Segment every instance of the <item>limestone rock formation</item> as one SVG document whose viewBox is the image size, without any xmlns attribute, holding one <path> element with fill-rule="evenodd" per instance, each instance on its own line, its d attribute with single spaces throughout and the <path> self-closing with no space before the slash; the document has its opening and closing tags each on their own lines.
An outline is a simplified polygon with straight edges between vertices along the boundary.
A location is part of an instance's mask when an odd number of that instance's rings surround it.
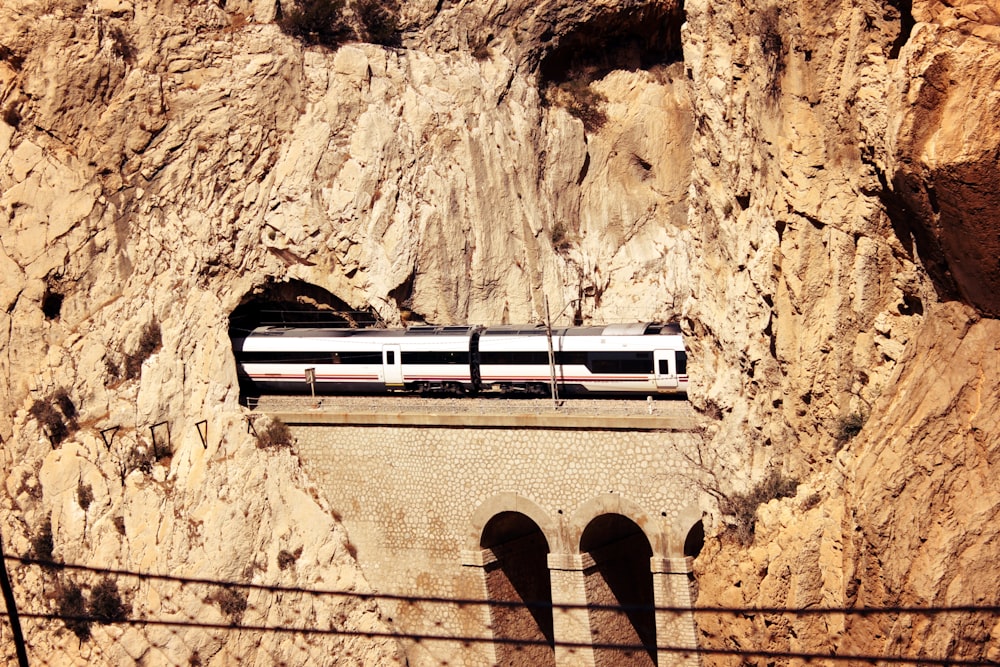
<svg viewBox="0 0 1000 667">
<path fill-rule="evenodd" d="M 228 337 L 229 315 L 266 284 L 310 284 L 386 322 L 537 322 L 548 304 L 563 322 L 680 319 L 689 334 L 693 403 L 704 415 L 708 544 L 698 561 L 701 605 L 998 605 L 998 591 L 968 586 L 965 577 L 997 578 L 988 551 L 999 500 L 988 484 L 998 438 L 989 417 L 996 300 L 998 6 L 994 3 L 753 1 L 740 4 L 664 1 L 408 3 L 399 10 L 400 48 L 353 41 L 334 49 L 302 43 L 280 31 L 272 2 L 193 3 L 164 0 L 9 0 L 0 5 L 0 356 L 0 430 L 5 464 L 4 543 L 9 553 L 29 554 L 50 526 L 55 557 L 98 567 L 252 583 L 245 618 L 379 630 L 378 610 L 362 601 L 277 604 L 265 594 L 268 586 L 366 589 L 335 518 L 286 453 L 257 450 L 245 426 Z M 977 616 L 945 622 L 900 616 L 834 619 L 810 615 L 794 622 L 700 618 L 704 644 L 827 651 L 834 635 L 858 653 L 997 658 L 993 625 Z M 381 664 L 399 659 L 394 643 L 335 639 L 256 642 L 224 631 L 99 628 L 77 649 L 58 625 L 38 629 L 38 650 L 58 645 L 72 660 L 111 664 L 157 652 L 170 660 L 294 662 L 321 650 L 326 660 Z M 240 610 L 231 593 L 119 581 L 131 609 L 220 622 Z M 762 506 L 752 546 L 729 540 L 724 502 L 754 485 L 772 467 L 802 480 L 798 496 Z M 36 609 L 51 609 L 69 584 L 25 565 L 15 570 L 15 585 Z M 92 596 L 94 577 L 77 582 Z"/>
</svg>

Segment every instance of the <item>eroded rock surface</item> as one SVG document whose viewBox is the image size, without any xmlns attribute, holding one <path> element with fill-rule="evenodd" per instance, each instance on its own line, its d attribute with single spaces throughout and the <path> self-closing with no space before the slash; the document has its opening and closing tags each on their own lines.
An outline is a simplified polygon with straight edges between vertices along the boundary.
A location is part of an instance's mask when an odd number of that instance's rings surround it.
<svg viewBox="0 0 1000 667">
<path fill-rule="evenodd" d="M 257 451 L 245 430 L 228 335 L 229 315 L 255 288 L 292 279 L 327 290 L 352 309 L 372 309 L 384 322 L 527 322 L 552 312 L 595 322 L 680 318 L 689 333 L 693 404 L 704 414 L 707 481 L 718 496 L 745 490 L 774 465 L 804 482 L 798 495 L 762 508 L 754 546 L 726 541 L 727 517 L 705 493 L 709 541 L 699 562 L 701 605 L 997 604 L 997 592 L 961 583 L 997 577 L 986 556 L 997 502 L 987 486 L 997 439 L 988 417 L 996 293 L 998 7 L 988 3 L 760 2 L 407 3 L 400 15 L 402 49 L 352 42 L 334 50 L 303 46 L 277 29 L 274 2 L 188 3 L 146 1 L 11 0 L 0 7 L 0 365 L 5 475 L 5 546 L 26 554 L 48 519 L 57 558 L 187 576 L 241 577 L 260 584 L 364 586 L 336 520 L 286 454 Z M 703 641 L 827 649 L 831 635 L 847 637 L 858 653 L 995 658 L 992 625 L 973 618 L 916 630 L 901 617 L 833 620 L 811 617 L 784 634 L 749 623 L 702 622 Z M 173 660 L 299 661 L 309 646 L 252 646 L 223 632 L 188 635 L 131 630 L 72 649 L 73 660 L 111 663 L 161 650 Z M 134 609 L 222 618 L 220 604 L 201 590 L 164 600 L 161 589 L 121 583 Z M 271 608 L 261 596 L 246 614 L 384 628 L 369 606 Z M 49 401 L 66 389 L 78 428 L 53 449 L 34 404 Z M 319 644 L 326 660 L 397 661 L 394 643 Z M 121 475 L 129 450 L 154 446 L 168 422 L 171 458 Z M 14 575 L 20 592 L 41 607 L 51 582 L 26 570 Z M 841 425 L 870 416 L 859 436 L 847 442 Z M 56 627 L 37 646 L 67 645 Z M 156 324 L 162 339 L 150 347 L 143 333 Z M 116 427 L 115 448 L 105 446 L 100 433 Z"/>
</svg>

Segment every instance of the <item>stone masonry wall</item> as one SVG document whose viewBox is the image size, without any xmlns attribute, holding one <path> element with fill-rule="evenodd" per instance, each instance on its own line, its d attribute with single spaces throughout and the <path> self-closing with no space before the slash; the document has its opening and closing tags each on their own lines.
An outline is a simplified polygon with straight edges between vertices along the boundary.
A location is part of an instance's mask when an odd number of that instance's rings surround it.
<svg viewBox="0 0 1000 667">
<path fill-rule="evenodd" d="M 693 432 L 469 429 L 371 426 L 291 426 L 306 473 L 313 477 L 343 521 L 363 571 L 376 592 L 387 595 L 422 596 L 424 602 L 380 601 L 396 630 L 404 634 L 489 637 L 488 614 L 481 605 L 452 605 L 450 599 L 484 599 L 482 567 L 479 543 L 485 523 L 502 511 L 518 511 L 535 521 L 548 541 L 550 565 L 561 560 L 580 561 L 580 537 L 591 520 L 603 514 L 620 514 L 634 521 L 644 532 L 652 548 L 654 561 L 683 562 L 684 537 L 701 516 L 693 457 L 701 437 Z M 424 641 L 408 650 L 411 664 L 457 659 L 464 664 L 488 663 L 493 659 L 489 642 L 474 643 L 464 648 L 457 642 Z M 677 641 L 681 637 L 656 637 L 661 645 Z"/>
</svg>

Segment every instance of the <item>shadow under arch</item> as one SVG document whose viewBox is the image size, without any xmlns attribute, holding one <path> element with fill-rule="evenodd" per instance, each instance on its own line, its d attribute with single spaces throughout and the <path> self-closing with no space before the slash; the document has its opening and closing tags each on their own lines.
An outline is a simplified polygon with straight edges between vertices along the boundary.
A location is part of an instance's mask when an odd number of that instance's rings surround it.
<svg viewBox="0 0 1000 667">
<path fill-rule="evenodd" d="M 489 619 L 494 639 L 495 661 L 496 665 L 555 665 L 555 640 L 552 607 L 551 584 L 548 567 L 549 544 L 538 525 L 528 515 L 515 511 L 501 511 L 490 519 L 483 528 L 479 546 L 488 557 L 484 557 L 483 573 L 489 606 Z"/>
<path fill-rule="evenodd" d="M 658 665 L 654 583 L 651 565 L 653 549 L 645 533 L 635 521 L 621 513 L 603 513 L 593 518 L 581 533 L 580 550 L 590 564 L 585 571 L 585 587 L 594 652 L 594 666 Z"/>
</svg>

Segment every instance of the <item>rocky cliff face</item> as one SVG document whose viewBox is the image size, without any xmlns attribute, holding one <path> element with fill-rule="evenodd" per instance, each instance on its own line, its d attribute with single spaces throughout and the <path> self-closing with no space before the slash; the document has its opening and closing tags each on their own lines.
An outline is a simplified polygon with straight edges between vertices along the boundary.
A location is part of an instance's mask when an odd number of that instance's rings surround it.
<svg viewBox="0 0 1000 667">
<path fill-rule="evenodd" d="M 998 11 L 987 3 L 768 2 L 412 3 L 401 9 L 402 49 L 353 42 L 334 50 L 305 46 L 277 29 L 273 2 L 194 3 L 145 0 L 13 0 L 0 7 L 0 209 L 3 214 L 0 328 L 5 469 L 4 536 L 8 553 L 29 553 L 47 519 L 61 560 L 264 584 L 329 582 L 364 588 L 335 519 L 284 454 L 256 449 L 241 418 L 227 331 L 229 313 L 261 286 L 291 280 L 314 285 L 389 322 L 524 322 L 552 313 L 598 321 L 680 318 L 690 332 L 694 404 L 705 414 L 705 488 L 726 499 L 751 487 L 773 466 L 805 482 L 798 495 L 762 508 L 753 545 L 728 539 L 726 507 L 708 503 L 710 539 L 698 562 L 702 603 L 772 606 L 997 604 L 996 591 L 970 589 L 966 577 L 995 577 L 988 547 L 999 498 L 987 485 L 998 441 L 990 422 L 996 281 Z M 821 616 L 792 621 L 700 619 L 705 645 L 829 650 L 831 635 L 843 634 L 858 653 L 986 656 L 992 624 L 887 615 L 835 621 Z M 175 660 L 233 655 L 289 660 L 313 646 L 247 646 L 223 631 L 193 635 L 131 632 L 135 655 L 164 650 Z M 262 592 L 244 614 L 349 618 L 353 628 L 378 628 L 377 610 L 358 603 L 304 612 L 269 606 Z M 173 613 L 226 619 L 222 597 L 184 588 L 170 597 Z M 321 649 L 330 660 L 395 660 L 393 645 L 336 642 Z M 136 612 L 160 612 L 164 587 L 119 583 Z M 23 569 L 15 584 L 41 609 L 57 579 Z M 79 660 L 116 662 L 108 642 L 63 649 Z M 71 432 L 55 450 L 47 437 L 61 420 Z M 159 463 L 130 459 L 135 449 L 152 451 Z M 120 427 L 107 447 L 100 432 Z"/>
</svg>

